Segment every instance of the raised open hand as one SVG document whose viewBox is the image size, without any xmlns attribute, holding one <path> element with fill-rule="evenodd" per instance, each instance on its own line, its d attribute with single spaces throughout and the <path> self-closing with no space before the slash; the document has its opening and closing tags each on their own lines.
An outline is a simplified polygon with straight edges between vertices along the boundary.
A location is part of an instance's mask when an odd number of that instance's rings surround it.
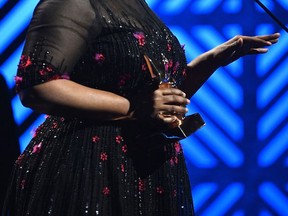
<svg viewBox="0 0 288 216">
<path fill-rule="evenodd" d="M 267 46 L 271 46 L 273 44 L 277 43 L 280 36 L 279 32 L 274 34 L 259 36 L 235 36 L 235 37 L 209 51 L 214 55 L 214 60 L 215 66 L 225 66 L 233 62 L 241 57 L 246 55 L 257 54 L 262 54 L 267 52 L 268 50 Z"/>
</svg>

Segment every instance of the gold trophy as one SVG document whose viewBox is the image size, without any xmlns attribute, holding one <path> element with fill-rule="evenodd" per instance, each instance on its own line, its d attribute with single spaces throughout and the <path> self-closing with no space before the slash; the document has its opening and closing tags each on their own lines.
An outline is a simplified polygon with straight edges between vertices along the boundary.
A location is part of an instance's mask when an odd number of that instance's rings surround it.
<svg viewBox="0 0 288 216">
<path fill-rule="evenodd" d="M 183 116 L 176 113 L 162 113 L 159 115 L 163 115 L 163 117 L 168 117 L 175 116 L 176 120 L 168 126 L 170 128 L 162 132 L 162 136 L 163 135 L 168 139 L 173 139 L 178 140 L 183 139 L 187 137 L 206 124 L 199 113 L 195 113 L 191 115 L 187 116 Z M 144 58 L 148 67 L 152 80 L 157 80 L 158 82 L 158 87 L 161 88 L 177 88 L 175 81 L 172 79 L 171 74 L 167 71 L 166 70 L 163 74 L 159 69 L 152 60 L 147 54 L 144 54 Z M 168 61 L 164 55 L 162 55 L 164 64 L 169 62 Z M 153 72 L 155 71 L 156 73 Z"/>
</svg>

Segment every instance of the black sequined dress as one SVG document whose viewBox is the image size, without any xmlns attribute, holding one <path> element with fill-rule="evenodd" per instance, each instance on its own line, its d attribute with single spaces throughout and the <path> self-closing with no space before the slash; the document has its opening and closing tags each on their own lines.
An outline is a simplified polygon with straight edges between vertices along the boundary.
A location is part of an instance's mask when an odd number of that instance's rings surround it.
<svg viewBox="0 0 288 216">
<path fill-rule="evenodd" d="M 126 123 L 122 121 L 104 122 L 85 119 L 48 116 L 44 123 L 37 129 L 33 138 L 25 150 L 16 161 L 11 184 L 8 190 L 4 215 L 16 216 L 40 216 L 44 215 L 63 216 L 97 215 L 134 216 L 138 215 L 151 216 L 185 216 L 194 215 L 189 181 L 182 150 L 179 142 L 160 144 L 153 148 L 137 147 L 138 143 L 129 141 L 129 137 L 134 137 L 133 131 L 125 127 L 145 129 L 145 125 L 138 121 Z M 157 62 L 164 65 L 165 71 L 169 72 L 178 85 L 185 77 L 186 60 L 183 48 L 175 37 L 148 7 L 144 0 L 41 0 L 35 10 L 27 35 L 27 39 L 15 79 L 18 90 L 26 88 L 56 79 L 68 79 L 89 87 L 109 91 L 130 99 L 141 96 L 147 87 L 146 83 L 151 79 L 143 54 L 147 54 Z M 148 171 L 141 173 L 146 167 Z"/>
</svg>

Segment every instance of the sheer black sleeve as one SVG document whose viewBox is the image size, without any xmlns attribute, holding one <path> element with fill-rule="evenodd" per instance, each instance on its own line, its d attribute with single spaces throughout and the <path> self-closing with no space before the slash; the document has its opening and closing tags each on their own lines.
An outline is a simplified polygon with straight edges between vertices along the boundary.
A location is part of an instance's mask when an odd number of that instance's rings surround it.
<svg viewBox="0 0 288 216">
<path fill-rule="evenodd" d="M 17 76 L 15 77 L 16 85 L 18 90 L 29 87 L 55 79 L 69 79 L 69 74 L 85 50 L 87 45 L 92 27 L 93 26 L 95 32 L 95 11 L 91 6 L 89 0 L 42 0 L 36 7 L 29 27 L 23 52 L 18 67 Z"/>
</svg>

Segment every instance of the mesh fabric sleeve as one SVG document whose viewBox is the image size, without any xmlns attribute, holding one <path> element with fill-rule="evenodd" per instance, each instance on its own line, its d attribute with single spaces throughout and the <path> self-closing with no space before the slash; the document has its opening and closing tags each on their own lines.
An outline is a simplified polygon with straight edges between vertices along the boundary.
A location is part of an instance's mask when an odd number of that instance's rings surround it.
<svg viewBox="0 0 288 216">
<path fill-rule="evenodd" d="M 58 79 L 69 79 L 69 74 L 85 50 L 92 30 L 92 25 L 95 29 L 95 11 L 91 6 L 89 0 L 42 0 L 36 7 L 27 33 L 25 45 L 22 53 L 18 67 L 17 75 L 15 78 L 17 91 L 51 80 Z"/>
</svg>

